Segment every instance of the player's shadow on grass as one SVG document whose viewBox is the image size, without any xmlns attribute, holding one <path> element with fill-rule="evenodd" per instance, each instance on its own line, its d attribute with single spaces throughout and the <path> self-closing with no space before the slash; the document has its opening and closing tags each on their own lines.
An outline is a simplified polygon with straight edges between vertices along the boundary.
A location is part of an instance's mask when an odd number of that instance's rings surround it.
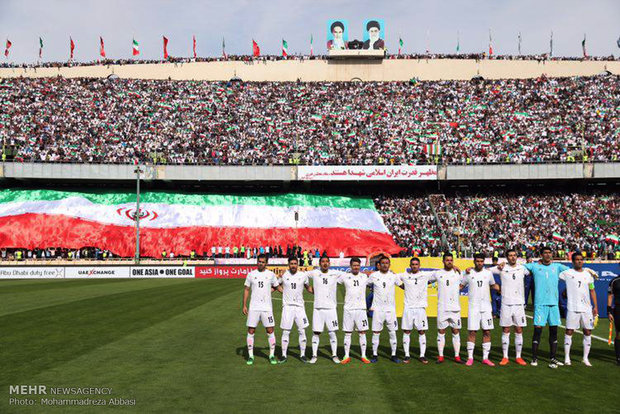
<svg viewBox="0 0 620 414">
<path fill-rule="evenodd" d="M 268 359 L 269 357 L 269 352 L 268 347 L 263 348 L 261 347 L 255 347 L 254 350 L 254 357 L 255 359 L 260 358 Z M 247 347 L 239 347 L 237 348 L 236 349 L 236 354 L 245 360 L 249 358 L 248 357 Z"/>
</svg>

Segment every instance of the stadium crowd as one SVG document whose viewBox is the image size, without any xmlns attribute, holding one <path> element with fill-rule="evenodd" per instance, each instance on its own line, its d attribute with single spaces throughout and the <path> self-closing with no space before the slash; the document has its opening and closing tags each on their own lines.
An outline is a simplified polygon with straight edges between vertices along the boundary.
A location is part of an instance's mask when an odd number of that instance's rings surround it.
<svg viewBox="0 0 620 414">
<path fill-rule="evenodd" d="M 617 194 L 589 195 L 580 193 L 543 195 L 535 194 L 514 194 L 505 193 L 492 195 L 472 194 L 455 195 L 435 194 L 429 196 L 389 197 L 382 196 L 375 199 L 375 203 L 387 226 L 398 244 L 407 249 L 401 254 L 409 255 L 417 251 L 409 246 L 419 246 L 419 256 L 435 255 L 442 249 L 456 252 L 459 256 L 470 257 L 478 251 L 488 256 L 502 256 L 505 249 L 514 247 L 522 257 L 535 257 L 542 246 L 551 246 L 560 258 L 566 258 L 571 251 L 582 251 L 587 258 L 620 258 L 620 246 L 618 239 L 618 229 L 620 225 L 620 198 Z"/>
<path fill-rule="evenodd" d="M 620 83 L 615 75 L 577 78 L 481 81 L 369 82 L 266 83 L 91 79 L 35 78 L 5 79 L 0 82 L 0 135 L 3 161 L 102 163 L 147 163 L 233 165 L 334 164 L 523 163 L 617 160 L 620 153 Z"/>
</svg>

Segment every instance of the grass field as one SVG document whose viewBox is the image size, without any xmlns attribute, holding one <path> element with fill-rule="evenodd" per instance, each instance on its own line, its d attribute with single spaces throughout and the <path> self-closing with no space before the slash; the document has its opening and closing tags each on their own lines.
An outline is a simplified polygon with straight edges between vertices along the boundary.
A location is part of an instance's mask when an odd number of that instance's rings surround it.
<svg viewBox="0 0 620 414">
<path fill-rule="evenodd" d="M 442 365 L 413 363 L 397 365 L 384 358 L 374 365 L 364 365 L 357 358 L 359 349 L 356 334 L 353 339 L 354 362 L 346 366 L 336 366 L 328 359 L 329 343 L 326 334 L 321 339 L 321 357 L 316 365 L 305 365 L 298 360 L 297 333 L 292 333 L 288 364 L 271 366 L 266 359 L 268 352 L 266 336 L 262 327 L 256 333 L 256 361 L 253 367 L 245 364 L 245 318 L 241 313 L 242 280 L 153 280 L 0 281 L 0 412 L 142 412 L 334 412 L 344 410 L 352 412 L 494 412 L 516 413 L 539 412 L 620 413 L 620 368 L 615 365 L 612 346 L 594 339 L 591 354 L 592 369 L 581 365 L 581 335 L 575 334 L 573 345 L 573 366 L 551 370 L 546 365 L 548 348 L 546 331 L 541 348 L 542 363 L 537 368 L 512 365 L 492 368 L 477 364 L 470 368 L 449 361 Z M 111 387 L 113 397 L 135 400 L 135 406 L 107 407 L 19 407 L 9 405 L 9 384 L 87 387 Z M 492 359 L 497 362 L 501 357 L 500 330 L 494 330 Z M 436 357 L 436 330 L 428 331 L 429 357 Z M 525 332 L 525 357 L 529 358 L 532 330 Z M 607 338 L 607 320 L 602 320 L 595 334 Z M 384 357 L 389 353 L 389 345 L 384 332 L 380 352 Z M 281 301 L 274 300 L 274 310 L 279 323 Z M 446 335 L 446 355 L 452 355 L 450 335 Z M 416 333 L 412 338 L 412 356 L 418 353 Z M 465 352 L 465 335 L 462 331 L 462 356 Z M 475 358 L 479 361 L 481 351 L 478 345 Z M 338 342 L 342 356 L 342 332 Z M 38 403 L 41 396 L 31 396 Z M 280 330 L 276 329 L 279 344 Z"/>
</svg>

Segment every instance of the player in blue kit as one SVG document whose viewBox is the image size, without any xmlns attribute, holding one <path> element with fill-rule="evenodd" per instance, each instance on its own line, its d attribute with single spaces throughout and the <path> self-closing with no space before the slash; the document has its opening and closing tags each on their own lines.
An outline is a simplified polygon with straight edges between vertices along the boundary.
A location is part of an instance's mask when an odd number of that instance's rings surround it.
<svg viewBox="0 0 620 414">
<path fill-rule="evenodd" d="M 570 268 L 560 263 L 555 263 L 551 261 L 553 256 L 551 248 L 547 247 L 543 247 L 541 251 L 542 260 L 538 263 L 528 263 L 523 266 L 532 274 L 535 287 L 534 302 L 534 333 L 532 343 L 532 357 L 531 366 L 537 366 L 537 355 L 542 332 L 544 326 L 549 325 L 550 362 L 549 367 L 554 368 L 563 365 L 556 357 L 557 353 L 557 332 L 560 322 L 559 299 L 558 285 L 559 283 L 559 274 Z"/>
</svg>

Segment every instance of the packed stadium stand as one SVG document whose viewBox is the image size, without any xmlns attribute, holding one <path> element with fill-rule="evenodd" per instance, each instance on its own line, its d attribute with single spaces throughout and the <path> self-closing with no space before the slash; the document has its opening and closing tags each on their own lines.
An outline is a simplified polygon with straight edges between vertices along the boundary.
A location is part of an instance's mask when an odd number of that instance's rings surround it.
<svg viewBox="0 0 620 414">
<path fill-rule="evenodd" d="M 0 71 L 0 138 L 2 142 L 2 188 L 30 188 L 68 186 L 77 191 L 98 186 L 130 188 L 135 183 L 135 163 L 146 169 L 142 177 L 150 189 L 178 189 L 187 193 L 258 191 L 268 195 L 292 191 L 369 197 L 399 249 L 393 254 L 435 256 L 447 249 L 467 258 L 480 250 L 491 257 L 513 246 L 524 257 L 536 256 L 541 246 L 552 245 L 560 257 L 573 250 L 583 250 L 589 258 L 620 258 L 618 178 L 620 147 L 620 81 L 610 70 L 619 67 L 614 59 L 583 61 L 513 58 L 485 59 L 479 57 L 405 56 L 389 58 L 378 64 L 337 64 L 320 57 L 283 60 L 276 58 L 155 62 L 109 62 L 102 64 L 25 67 L 6 65 Z M 429 166 L 434 174 L 427 183 L 380 178 L 363 184 L 359 175 L 339 183 L 309 183 L 303 177 L 300 167 Z M 220 256 L 252 257 L 267 249 L 274 256 L 322 254 L 326 246 L 293 240 L 269 245 L 258 239 L 249 244 L 213 243 L 201 251 L 177 250 L 172 240 L 165 256 L 197 258 Z M 19 247 L 0 237 L 0 260 L 75 258 L 108 260 L 120 254 L 103 245 Z M 289 82 L 273 81 L 273 75 Z M 111 70 L 125 75 L 109 76 Z M 299 73 L 296 82 L 289 73 Z"/>
</svg>

